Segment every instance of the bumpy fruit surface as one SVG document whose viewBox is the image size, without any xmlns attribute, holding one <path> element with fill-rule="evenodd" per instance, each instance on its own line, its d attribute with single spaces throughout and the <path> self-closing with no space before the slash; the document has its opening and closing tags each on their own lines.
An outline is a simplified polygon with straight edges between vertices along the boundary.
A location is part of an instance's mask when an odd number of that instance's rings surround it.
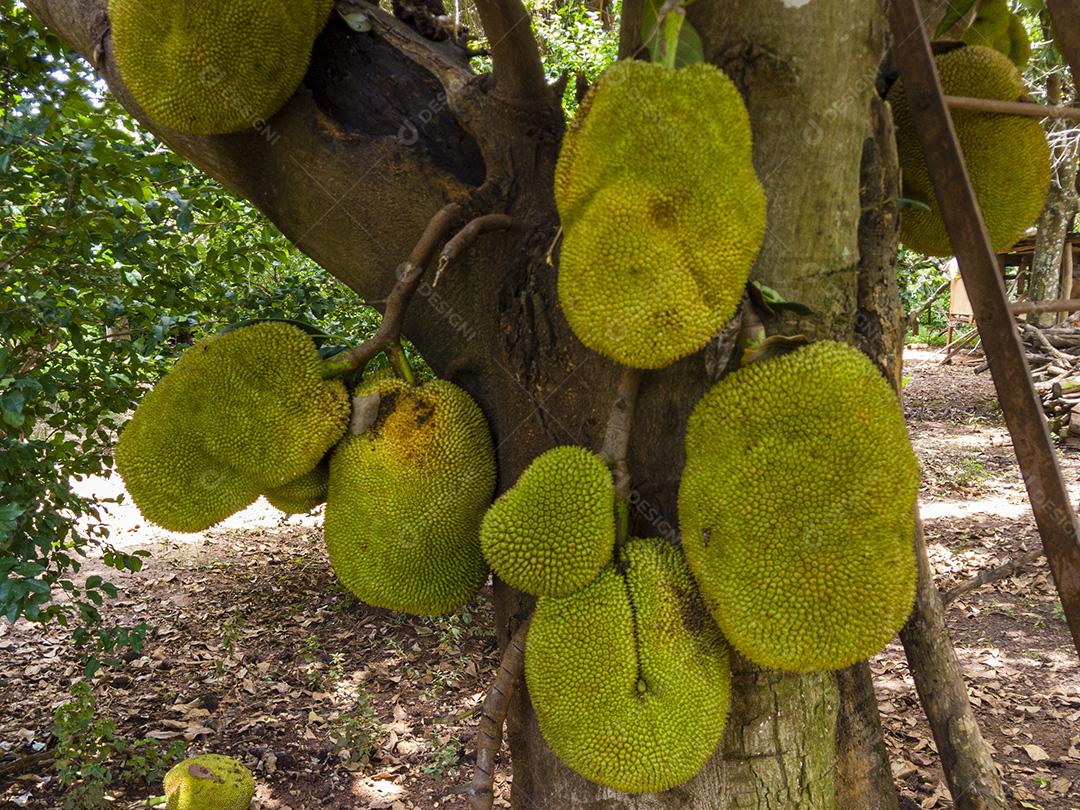
<svg viewBox="0 0 1080 810">
<path fill-rule="evenodd" d="M 692 413 L 686 438 L 686 462 L 679 490 L 679 514 L 684 552 L 709 608 L 726 637 L 739 652 L 759 666 L 792 671 L 839 669 L 878 653 L 906 621 L 914 601 L 916 578 L 913 533 L 919 470 L 896 395 L 874 365 L 856 348 L 825 340 L 780 357 L 751 364 L 728 375 L 704 396 Z"/>
<path fill-rule="evenodd" d="M 714 753 L 723 736 L 730 696 L 730 672 L 727 646 L 703 604 L 680 552 L 666 540 L 633 539 L 623 548 L 620 561 L 609 565 L 591 585 L 565 598 L 539 598 L 526 641 L 525 668 L 528 690 L 545 740 L 560 759 L 587 779 L 626 793 L 658 792 L 691 779 Z"/>
<path fill-rule="evenodd" d="M 174 531 L 201 531 L 254 501 L 258 494 L 285 484 L 312 470 L 346 430 L 350 409 L 348 393 L 340 381 L 322 379 L 322 359 L 309 334 L 287 323 L 267 322 L 242 327 L 202 340 L 187 350 L 169 373 L 144 397 L 120 435 L 115 452 L 116 464 L 128 491 L 145 518 Z"/>
<path fill-rule="evenodd" d="M 489 572 L 478 541 L 481 519 L 492 498 L 495 484 L 495 458 L 489 430 L 481 410 L 465 391 L 441 379 L 415 387 L 396 379 L 381 377 L 365 382 L 355 393 L 357 413 L 370 412 L 371 421 L 364 431 L 343 440 L 332 454 L 325 524 L 325 535 L 331 564 L 340 581 L 356 596 L 370 605 L 420 615 L 447 614 L 467 604 L 484 582 Z"/>
<path fill-rule="evenodd" d="M 993 247 L 1000 252 L 1012 246 L 1036 220 L 1042 211 L 1050 181 L 1050 153 L 1043 127 L 1038 119 L 953 109 L 952 118 Z M 902 193 L 905 198 L 927 204 L 929 211 L 913 204 L 904 208 L 901 223 L 901 241 L 910 249 L 932 257 L 952 255 L 952 249 L 939 209 L 902 83 L 898 81 L 889 92 L 896 128 L 897 145 L 902 172 Z M 966 45 L 935 57 L 945 94 L 1015 102 L 1026 93 L 1025 85 L 1010 58 L 989 47 Z"/>
<path fill-rule="evenodd" d="M 615 540 L 614 493 L 611 473 L 603 460 L 582 447 L 564 446 L 549 450 L 534 460 L 511 489 L 504 493 L 485 515 L 481 529 L 481 541 L 484 555 L 497 575 L 514 588 L 539 596 L 566 596 L 588 585 L 611 559 Z"/>
<path fill-rule="evenodd" d="M 562 144 L 555 179 L 555 196 L 565 234 L 559 260 L 558 291 L 562 308 L 575 334 L 588 348 L 630 367 L 659 368 L 699 350 L 734 315 L 764 235 L 765 196 L 751 163 L 751 133 L 748 115 L 738 90 L 723 73 L 711 65 L 699 64 L 676 70 L 652 63 L 625 59 L 607 69 L 583 103 Z"/>
<path fill-rule="evenodd" d="M 227 0 L 109 0 L 108 9 L 115 60 L 125 84 L 148 116 L 159 125 L 194 135 L 224 134 L 259 125 L 280 109 L 300 85 L 308 66 L 314 40 L 326 22 L 332 0 Z"/>
<path fill-rule="evenodd" d="M 230 757 L 214 754 L 203 754 L 183 761 L 170 769 L 164 778 L 164 790 L 167 810 L 247 810 L 254 793 L 254 781 L 251 772 L 239 761 Z"/>
<path fill-rule="evenodd" d="M 305 514 L 326 501 L 329 476 L 329 461 L 324 461 L 312 470 L 281 486 L 263 493 L 268 502 L 276 508 L 289 514 Z"/>
</svg>

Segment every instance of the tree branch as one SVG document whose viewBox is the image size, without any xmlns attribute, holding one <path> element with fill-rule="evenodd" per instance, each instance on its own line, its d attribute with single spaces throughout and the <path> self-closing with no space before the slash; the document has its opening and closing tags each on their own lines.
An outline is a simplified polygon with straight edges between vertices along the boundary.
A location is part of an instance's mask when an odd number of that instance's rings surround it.
<svg viewBox="0 0 1080 810">
<path fill-rule="evenodd" d="M 490 231 L 517 227 L 521 224 L 512 217 L 504 214 L 486 214 L 473 219 L 462 228 L 454 237 L 449 240 L 443 248 L 438 259 L 436 273 L 432 286 L 436 286 L 443 273 L 450 264 L 480 236 Z"/>
<path fill-rule="evenodd" d="M 982 571 L 974 577 L 965 581 L 942 593 L 941 597 L 943 605 L 947 605 L 960 596 L 982 586 L 1011 576 L 1018 571 L 1039 560 L 1045 555 L 1042 548 L 1029 551 L 1017 558 L 1008 561 L 994 568 Z"/>
<path fill-rule="evenodd" d="M 550 92 L 546 82 L 538 47 L 532 32 L 529 14 L 521 0 L 477 0 L 476 4 L 490 47 L 496 90 L 504 99 L 530 103 L 542 99 L 546 101 Z"/>
<path fill-rule="evenodd" d="M 397 280 L 387 297 L 382 322 L 374 335 L 366 341 L 335 355 L 324 362 L 324 376 L 333 377 L 364 368 L 378 353 L 399 345 L 402 328 L 407 310 L 427 266 L 436 250 L 459 219 L 462 211 L 459 203 L 448 203 L 432 217 L 420 238 L 405 261 L 397 268 Z"/>
<path fill-rule="evenodd" d="M 524 669 L 525 639 L 531 619 L 527 620 L 518 627 L 505 648 L 496 677 L 485 699 L 480 722 L 475 736 L 476 744 L 476 762 L 472 782 L 464 792 L 468 796 L 468 810 L 491 810 L 494 799 L 494 782 L 495 760 L 502 743 L 502 733 L 512 697 Z"/>
</svg>

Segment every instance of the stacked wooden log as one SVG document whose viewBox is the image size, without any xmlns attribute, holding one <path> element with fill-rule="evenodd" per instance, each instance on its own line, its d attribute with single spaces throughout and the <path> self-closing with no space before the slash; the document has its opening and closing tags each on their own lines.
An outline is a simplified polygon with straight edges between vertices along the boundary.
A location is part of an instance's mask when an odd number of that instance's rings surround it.
<svg viewBox="0 0 1080 810">
<path fill-rule="evenodd" d="M 1064 438 L 1069 446 L 1080 447 L 1080 408 L 1075 419 L 1071 415 L 1080 403 L 1080 330 L 1066 327 L 1038 328 L 1030 324 L 1020 323 L 1020 329 L 1035 387 L 1042 400 L 1044 410 L 1053 430 Z"/>
</svg>

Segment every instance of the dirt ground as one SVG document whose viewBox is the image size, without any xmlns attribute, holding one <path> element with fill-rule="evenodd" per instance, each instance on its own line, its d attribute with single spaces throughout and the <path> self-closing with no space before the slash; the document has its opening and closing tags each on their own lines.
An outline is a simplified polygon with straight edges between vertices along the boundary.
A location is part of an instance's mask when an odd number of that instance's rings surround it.
<svg viewBox="0 0 1080 810">
<path fill-rule="evenodd" d="M 240 757 L 254 770 L 259 787 L 253 807 L 263 810 L 463 808 L 460 790 L 471 774 L 472 736 L 480 703 L 497 661 L 489 592 L 449 621 L 414 619 L 365 606 L 337 587 L 320 545 L 317 517 L 284 518 L 261 502 L 204 535 L 173 535 L 144 526 L 131 508 L 114 511 L 114 541 L 124 549 L 145 548 L 153 553 L 140 574 L 112 575 L 122 592 L 107 608 L 107 618 L 123 623 L 149 622 L 155 628 L 141 656 L 94 676 L 101 715 L 115 719 L 120 736 L 184 742 L 191 752 L 210 750 Z M 1002 769 L 1014 806 L 1039 810 L 1080 810 L 1080 669 L 1048 574 L 1040 561 L 1016 575 L 956 598 L 947 617 L 984 733 Z M 978 357 L 941 367 L 929 352 L 910 351 L 906 359 L 906 410 L 924 474 L 922 509 L 931 555 L 943 590 L 1038 546 L 1038 538 L 988 375 L 974 373 Z M 62 631 L 0 623 L 0 808 L 59 809 L 64 801 L 55 772 L 45 760 L 4 775 L 5 765 L 49 746 L 53 713 L 82 674 Z M 872 661 L 894 776 L 911 807 L 951 808 L 933 743 L 898 641 Z M 1060 458 L 1075 502 L 1080 500 L 1080 452 L 1064 451 Z M 143 807 L 147 789 L 116 792 L 116 808 Z M 496 806 L 509 806 L 509 772 L 505 766 L 498 776 Z M 107 494 L 118 486 L 115 481 L 91 481 L 85 486 Z"/>
</svg>

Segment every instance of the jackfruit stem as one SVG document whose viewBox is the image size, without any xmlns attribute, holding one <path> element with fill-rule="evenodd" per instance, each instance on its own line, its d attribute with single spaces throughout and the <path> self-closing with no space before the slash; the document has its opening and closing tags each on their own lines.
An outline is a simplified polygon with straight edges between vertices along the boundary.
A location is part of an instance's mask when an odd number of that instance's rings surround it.
<svg viewBox="0 0 1080 810">
<path fill-rule="evenodd" d="M 603 447 L 600 454 L 607 462 L 612 471 L 616 504 L 617 547 L 621 548 L 629 536 L 631 481 L 628 460 L 628 455 L 634 415 L 642 374 L 640 370 L 624 367 L 621 372 L 607 425 Z"/>
<path fill-rule="evenodd" d="M 679 36 L 682 25 L 685 20 L 685 10 L 680 7 L 669 9 L 664 18 L 663 28 L 664 34 L 664 44 L 663 63 L 666 68 L 675 69 Z"/>
<path fill-rule="evenodd" d="M 408 383 L 411 386 L 416 386 L 415 374 L 403 350 L 400 340 L 392 340 L 388 345 L 385 351 L 388 361 L 396 376 Z"/>
<path fill-rule="evenodd" d="M 334 378 L 362 369 L 381 352 L 387 351 L 392 342 L 399 342 L 406 313 L 426 269 L 437 249 L 460 219 L 462 214 L 461 204 L 451 202 L 440 209 L 431 219 L 405 262 L 398 266 L 396 273 L 397 280 L 386 298 L 383 319 L 377 331 L 369 340 L 345 350 L 324 361 L 322 374 L 324 379 Z"/>
</svg>

